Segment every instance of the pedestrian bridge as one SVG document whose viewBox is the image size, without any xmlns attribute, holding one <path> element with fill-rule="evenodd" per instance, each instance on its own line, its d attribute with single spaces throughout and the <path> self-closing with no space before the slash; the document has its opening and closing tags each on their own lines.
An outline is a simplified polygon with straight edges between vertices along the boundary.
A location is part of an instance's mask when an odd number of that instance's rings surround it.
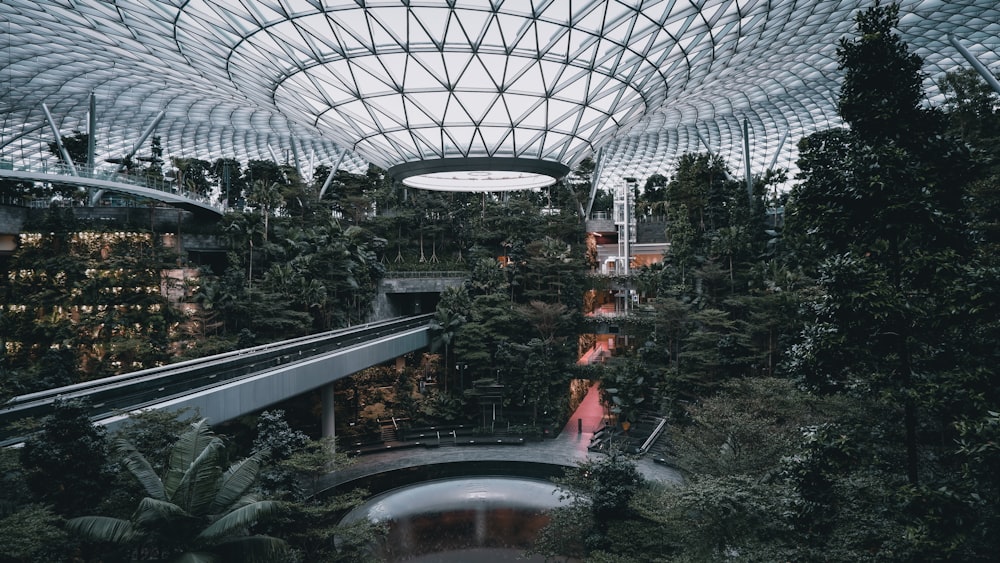
<svg viewBox="0 0 1000 563">
<path fill-rule="evenodd" d="M 207 197 L 177 189 L 176 183 L 160 179 L 142 176 L 132 176 L 105 170 L 76 167 L 76 176 L 60 169 L 43 168 L 39 169 L 20 168 L 16 169 L 0 167 L 0 179 L 73 186 L 124 193 L 167 203 L 198 213 L 210 213 L 221 216 L 225 211 L 224 206 L 210 201 Z"/>
<path fill-rule="evenodd" d="M 333 402 L 332 383 L 367 368 L 427 347 L 431 341 L 429 324 L 432 314 L 388 320 L 255 347 L 15 397 L 0 408 L 0 445 L 11 445 L 24 439 L 15 429 L 17 422 L 30 418 L 40 419 L 51 412 L 53 403 L 57 399 L 87 399 L 90 403 L 90 417 L 96 423 L 112 429 L 126 422 L 130 412 L 148 409 L 175 411 L 191 408 L 214 424 L 256 412 L 269 406 L 309 391 L 323 389 L 324 414 L 323 429 L 325 435 L 333 435 Z"/>
</svg>

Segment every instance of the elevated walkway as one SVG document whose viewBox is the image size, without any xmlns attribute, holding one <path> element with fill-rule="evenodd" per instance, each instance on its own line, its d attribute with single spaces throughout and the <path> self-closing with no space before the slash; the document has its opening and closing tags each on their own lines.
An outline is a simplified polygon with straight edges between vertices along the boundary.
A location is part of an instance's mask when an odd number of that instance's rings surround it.
<svg viewBox="0 0 1000 563">
<path fill-rule="evenodd" d="M 209 213 L 220 216 L 226 211 L 222 205 L 213 203 L 206 197 L 180 190 L 171 182 L 151 178 L 125 175 L 106 170 L 77 167 L 77 175 L 73 175 L 60 169 L 10 169 L 0 168 L 0 179 L 74 186 L 124 193 L 163 202 L 197 213 Z"/>
<path fill-rule="evenodd" d="M 195 409 L 214 424 L 252 413 L 305 392 L 327 387 L 335 381 L 369 367 L 427 347 L 430 341 L 429 315 L 376 323 L 252 348 L 16 397 L 0 408 L 0 439 L 6 446 L 22 439 L 13 433 L 13 423 L 29 417 L 40 418 L 50 413 L 54 399 L 82 398 L 91 400 L 91 419 L 112 430 L 127 421 L 129 412 L 144 409 L 176 411 L 186 408 Z"/>
</svg>

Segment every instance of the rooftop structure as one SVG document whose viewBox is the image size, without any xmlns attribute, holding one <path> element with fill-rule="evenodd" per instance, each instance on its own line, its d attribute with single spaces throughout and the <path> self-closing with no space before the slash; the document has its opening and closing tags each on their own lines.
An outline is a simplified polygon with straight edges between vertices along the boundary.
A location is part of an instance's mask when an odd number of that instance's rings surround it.
<svg viewBox="0 0 1000 563">
<path fill-rule="evenodd" d="M 707 150 L 721 154 L 732 166 L 758 174 L 772 166 L 794 168 L 796 140 L 814 131 L 838 125 L 836 102 L 840 77 L 836 61 L 837 40 L 852 33 L 854 12 L 871 4 L 865 0 L 777 2 L 753 0 L 210 0 L 5 0 L 0 6 L 0 159 L 10 166 L 37 166 L 41 160 L 56 161 L 47 151 L 53 132 L 88 131 L 88 98 L 94 93 L 97 162 L 135 153 L 139 141 L 154 123 L 166 156 L 289 161 L 308 174 L 317 163 L 354 171 L 375 163 L 409 186 L 443 189 L 519 189 L 550 184 L 591 155 L 597 163 L 595 187 L 614 187 L 624 178 L 666 173 L 680 153 Z M 1000 57 L 1000 8 L 994 0 L 902 0 L 899 33 L 924 60 L 930 102 L 937 101 L 935 81 L 945 72 L 968 64 L 954 44 L 958 42 L 995 73 Z M 743 128 L 749 140 L 749 163 L 743 157 Z"/>
</svg>

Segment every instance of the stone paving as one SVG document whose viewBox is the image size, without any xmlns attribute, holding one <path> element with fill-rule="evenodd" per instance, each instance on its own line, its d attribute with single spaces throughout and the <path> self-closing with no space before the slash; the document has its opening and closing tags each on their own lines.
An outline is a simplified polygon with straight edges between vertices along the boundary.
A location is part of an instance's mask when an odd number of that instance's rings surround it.
<svg viewBox="0 0 1000 563">
<path fill-rule="evenodd" d="M 320 489 L 326 489 L 361 478 L 392 470 L 439 463 L 489 461 L 514 461 L 539 462 L 574 467 L 579 461 L 590 458 L 596 459 L 606 454 L 590 452 L 588 448 L 594 432 L 603 425 L 605 416 L 599 401 L 598 385 L 592 385 L 585 398 L 565 427 L 555 438 L 518 445 L 469 445 L 463 446 L 449 445 L 450 437 L 441 437 L 441 447 L 429 448 L 411 448 L 395 451 L 387 451 L 358 456 L 350 467 L 328 475 L 319 482 Z M 637 459 L 637 468 L 647 479 L 679 484 L 683 480 L 676 470 L 653 461 L 649 456 Z"/>
</svg>

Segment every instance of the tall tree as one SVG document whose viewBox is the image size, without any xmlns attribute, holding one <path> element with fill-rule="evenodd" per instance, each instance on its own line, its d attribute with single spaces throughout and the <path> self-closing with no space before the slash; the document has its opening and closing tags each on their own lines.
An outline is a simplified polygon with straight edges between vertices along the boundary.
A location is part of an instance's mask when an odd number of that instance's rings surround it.
<svg viewBox="0 0 1000 563">
<path fill-rule="evenodd" d="M 837 54 L 845 76 L 838 107 L 850 131 L 813 135 L 803 144 L 802 183 L 792 191 L 789 227 L 799 237 L 812 236 L 828 258 L 819 261 L 819 281 L 824 295 L 814 303 L 815 322 L 810 323 L 796 361 L 810 384 L 819 387 L 863 384 L 903 405 L 907 478 L 915 485 L 918 480 L 917 399 L 922 373 L 942 373 L 949 359 L 939 346 L 939 337 L 955 319 L 950 295 L 941 288 L 953 287 L 967 251 L 960 220 L 962 173 L 965 156 L 954 142 L 945 137 L 940 114 L 922 107 L 920 61 L 892 30 L 898 22 L 898 5 L 877 5 L 856 15 L 857 36 L 841 40 Z"/>
<path fill-rule="evenodd" d="M 43 420 L 41 432 L 29 438 L 20 452 L 20 459 L 29 487 L 38 500 L 52 505 L 57 513 L 64 516 L 75 516 L 97 505 L 102 498 L 108 494 L 111 483 L 108 444 L 103 428 L 94 426 L 87 415 L 88 407 L 84 402 L 57 400 L 51 414 Z"/>
</svg>

